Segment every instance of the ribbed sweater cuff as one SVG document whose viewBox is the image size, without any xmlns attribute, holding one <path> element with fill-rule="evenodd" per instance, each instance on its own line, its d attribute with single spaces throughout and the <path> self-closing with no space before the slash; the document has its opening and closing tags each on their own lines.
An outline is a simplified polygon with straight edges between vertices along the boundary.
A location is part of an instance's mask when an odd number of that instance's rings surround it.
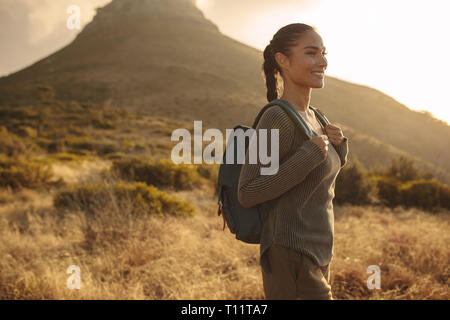
<svg viewBox="0 0 450 320">
<path fill-rule="evenodd" d="M 342 167 L 346 164 L 347 160 L 348 150 L 348 138 L 346 137 L 344 137 L 344 139 L 341 143 L 341 144 L 337 146 L 333 145 L 339 156 L 341 161 L 341 167 Z"/>
</svg>

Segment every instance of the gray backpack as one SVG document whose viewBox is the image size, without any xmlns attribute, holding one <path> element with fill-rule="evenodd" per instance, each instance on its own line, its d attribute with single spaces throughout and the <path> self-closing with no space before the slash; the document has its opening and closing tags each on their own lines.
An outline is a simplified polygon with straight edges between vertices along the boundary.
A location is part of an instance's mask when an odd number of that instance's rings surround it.
<svg viewBox="0 0 450 320">
<path fill-rule="evenodd" d="M 218 194 L 218 217 L 222 214 L 223 220 L 223 231 L 226 223 L 231 233 L 236 235 L 236 239 L 252 244 L 259 244 L 263 226 L 268 214 L 267 206 L 274 200 L 268 201 L 249 208 L 243 207 L 238 200 L 238 185 L 242 164 L 237 163 L 237 149 L 238 145 L 236 135 L 230 135 L 228 142 L 223 155 L 222 162 L 219 169 L 218 180 L 219 191 Z M 252 128 L 255 130 L 259 120 L 264 112 L 272 106 L 277 105 L 281 107 L 310 139 L 314 135 L 304 120 L 292 105 L 288 101 L 280 99 L 275 99 L 262 108 L 255 120 Z M 319 111 L 315 107 L 310 106 L 317 116 L 319 120 L 324 126 L 330 123 L 328 119 Z M 234 161 L 228 165 L 226 162 L 226 151 L 234 146 Z M 238 129 L 242 129 L 244 132 L 251 128 L 243 125 L 239 125 L 234 128 L 234 132 Z M 249 139 L 245 139 L 245 150 L 248 151 Z"/>
</svg>

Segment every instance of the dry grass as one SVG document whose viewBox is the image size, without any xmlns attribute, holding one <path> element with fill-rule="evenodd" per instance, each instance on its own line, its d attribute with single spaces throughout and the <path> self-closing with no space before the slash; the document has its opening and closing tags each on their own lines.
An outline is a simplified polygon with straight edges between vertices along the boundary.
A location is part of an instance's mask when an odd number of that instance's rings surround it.
<svg viewBox="0 0 450 320">
<path fill-rule="evenodd" d="M 2 212 L 0 221 L 0 298 L 21 299 L 264 299 L 259 261 L 259 246 L 245 244 L 235 240 L 228 230 L 222 232 L 222 222 L 216 213 L 215 199 L 209 186 L 194 191 L 171 192 L 176 196 L 195 205 L 197 214 L 192 218 L 185 218 L 131 215 L 124 211 L 111 209 L 102 211 L 93 216 L 80 212 L 59 213 L 49 205 L 16 207 Z M 373 207 L 335 207 L 335 256 L 331 265 L 333 294 L 338 299 L 449 299 L 449 215 L 443 214 L 432 215 L 416 210 L 386 210 Z M 381 290 L 367 290 L 367 267 L 373 263 L 381 267 Z M 67 267 L 74 264 L 81 268 L 81 290 L 67 290 Z M 30 195 L 23 201 L 37 201 L 37 196 Z M 43 200 L 50 196 L 42 195 Z"/>
<path fill-rule="evenodd" d="M 81 163 L 61 162 L 52 163 L 53 176 L 57 179 L 62 178 L 65 182 L 70 184 L 82 182 L 88 180 L 95 180 L 100 178 L 99 174 L 103 170 L 108 170 L 111 164 L 110 161 L 99 160 L 92 161 L 82 161 Z"/>
<path fill-rule="evenodd" d="M 340 207 L 337 214 L 338 218 L 335 225 L 336 241 L 336 257 L 332 265 L 333 270 L 331 279 L 334 291 L 338 298 L 347 299 L 448 299 L 450 295 L 448 290 L 450 269 L 449 270 L 450 254 L 449 247 L 450 241 L 448 212 L 443 211 L 434 215 L 415 209 L 405 210 L 399 206 L 394 210 L 366 207 Z M 370 274 L 365 274 L 368 265 L 378 265 L 381 270 L 381 290 L 368 290 L 365 284 Z"/>
</svg>

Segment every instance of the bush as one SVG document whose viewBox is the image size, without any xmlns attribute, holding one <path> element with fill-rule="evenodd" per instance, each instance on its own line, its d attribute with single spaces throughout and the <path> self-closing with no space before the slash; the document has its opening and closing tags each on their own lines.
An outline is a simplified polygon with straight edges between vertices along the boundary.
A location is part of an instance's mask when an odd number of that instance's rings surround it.
<svg viewBox="0 0 450 320">
<path fill-rule="evenodd" d="M 24 106 L 20 106 L 16 107 L 0 107 L 0 119 L 6 120 L 15 119 L 21 120 L 34 119 L 38 119 L 39 117 L 39 113 L 38 111 L 27 106 L 23 107 Z"/>
<path fill-rule="evenodd" d="M 122 159 L 126 156 L 123 153 L 119 152 L 112 152 L 114 153 L 109 153 L 106 155 L 105 155 L 104 159 L 109 160 L 115 160 Z"/>
<path fill-rule="evenodd" d="M 68 135 L 68 128 L 64 127 L 65 128 L 56 127 L 51 123 L 46 123 L 45 126 L 45 130 L 43 129 L 39 137 L 53 140 L 66 138 Z M 79 136 L 81 135 L 76 135 Z"/>
<path fill-rule="evenodd" d="M 58 153 L 65 152 L 66 148 L 64 139 L 57 139 L 53 140 L 45 138 L 38 138 L 36 142 L 38 145 L 49 153 Z"/>
<path fill-rule="evenodd" d="M 138 143 L 133 141 L 129 141 L 127 140 L 122 142 L 122 146 L 123 150 L 130 151 L 141 151 L 146 149 L 144 145 Z"/>
<path fill-rule="evenodd" d="M 53 159 L 55 159 L 59 161 L 79 161 L 83 159 L 79 157 L 84 155 L 79 155 L 71 153 L 67 153 L 61 152 L 63 153 L 56 153 L 53 157 Z"/>
<path fill-rule="evenodd" d="M 17 130 L 17 135 L 21 136 L 22 137 L 30 137 L 34 138 L 37 137 L 37 130 L 34 129 L 28 126 L 19 126 L 19 127 Z"/>
<path fill-rule="evenodd" d="M 13 133 L 9 132 L 5 126 L 0 126 L 0 153 L 8 157 L 16 157 L 27 154 L 40 149 L 36 145 L 25 139 L 19 137 Z"/>
<path fill-rule="evenodd" d="M 82 137 L 80 138 L 76 137 L 72 137 L 65 140 L 65 144 L 71 149 L 69 150 L 87 150 L 92 151 L 95 149 L 96 143 L 93 139 L 92 137 Z"/>
<path fill-rule="evenodd" d="M 371 197 L 375 191 L 374 184 L 368 177 L 367 173 L 360 161 L 358 159 L 354 158 L 351 165 L 348 165 L 342 168 L 336 179 L 335 192 L 335 201 L 340 204 L 347 203 L 358 205 L 370 204 L 372 202 Z"/>
<path fill-rule="evenodd" d="M 382 204 L 386 205 L 389 207 L 394 207 L 398 205 L 402 204 L 400 193 L 399 188 L 400 190 L 401 182 L 394 178 L 383 176 L 374 177 L 374 181 L 376 181 L 378 192 L 378 198 Z"/>
<path fill-rule="evenodd" d="M 106 120 L 92 119 L 91 122 L 93 126 L 94 127 L 100 129 L 116 129 L 116 124 L 111 121 Z"/>
<path fill-rule="evenodd" d="M 427 172 L 422 171 L 416 168 L 413 161 L 401 155 L 399 158 L 392 160 L 391 165 L 388 169 L 382 170 L 378 168 L 371 173 L 374 177 L 378 190 L 378 197 L 382 203 L 390 207 L 394 207 L 398 205 L 403 205 L 407 207 L 416 207 L 427 210 L 432 210 L 439 207 L 448 207 L 448 187 L 440 183 L 432 178 L 432 174 Z"/>
<path fill-rule="evenodd" d="M 178 165 L 169 160 L 163 160 L 144 162 L 139 159 L 114 160 L 111 169 L 114 174 L 116 174 L 122 178 L 131 181 L 140 181 L 158 187 L 165 187 L 172 188 L 176 190 L 184 190 L 193 188 L 201 183 L 201 179 L 196 169 L 193 165 L 181 164 Z"/>
<path fill-rule="evenodd" d="M 423 179 L 408 181 L 404 183 L 394 178 L 379 176 L 373 179 L 377 180 L 378 197 L 382 203 L 390 207 L 394 207 L 400 205 L 407 207 L 415 207 L 429 211 L 439 208 L 449 208 L 450 198 L 450 189 L 445 185 L 433 179 Z"/>
<path fill-rule="evenodd" d="M 66 190 L 58 192 L 53 199 L 54 206 L 58 209 L 64 209 L 81 210 L 92 213 L 110 208 L 112 204 L 120 208 L 129 208 L 133 214 L 145 213 L 150 214 L 181 216 L 193 216 L 194 210 L 192 205 L 167 194 L 153 186 L 149 186 L 141 182 L 137 182 L 130 184 L 120 182 L 110 187 L 102 184 L 79 185 L 71 186 Z"/>
<path fill-rule="evenodd" d="M 420 179 L 422 180 L 409 181 L 401 185 L 399 189 L 401 201 L 402 204 L 408 207 L 416 207 L 421 208 L 426 210 L 430 210 L 439 207 L 439 197 L 440 183 L 436 181 L 432 180 L 428 180 Z"/>
<path fill-rule="evenodd" d="M 206 179 L 216 182 L 217 182 L 219 167 L 221 166 L 218 164 L 206 164 L 202 163 L 202 164 L 196 166 L 197 171 L 199 175 Z"/>
<path fill-rule="evenodd" d="M 400 157 L 391 161 L 391 165 L 386 171 L 384 175 L 388 177 L 395 178 L 403 183 L 404 182 L 423 179 L 429 179 L 433 176 L 429 173 L 424 172 L 416 168 L 413 161 L 401 155 Z"/>
<path fill-rule="evenodd" d="M 450 188 L 446 185 L 442 184 L 440 185 L 439 194 L 439 205 L 441 208 L 445 208 L 450 210 Z"/>
<path fill-rule="evenodd" d="M 11 159 L 0 154 L 0 187 L 10 187 L 14 190 L 25 188 L 38 188 L 43 186 L 52 184 L 51 178 L 53 174 L 51 168 L 48 166 L 43 164 L 30 162 L 18 159 Z"/>
<path fill-rule="evenodd" d="M 104 142 L 106 143 L 98 143 L 96 147 L 97 151 L 97 154 L 101 156 L 114 153 L 118 151 L 115 143 L 110 143 Z"/>
</svg>

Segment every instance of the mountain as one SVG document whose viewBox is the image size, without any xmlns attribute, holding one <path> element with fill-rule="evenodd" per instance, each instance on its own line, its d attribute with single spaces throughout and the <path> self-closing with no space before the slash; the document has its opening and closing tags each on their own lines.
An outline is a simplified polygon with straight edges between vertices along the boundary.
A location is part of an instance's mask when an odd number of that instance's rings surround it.
<svg viewBox="0 0 450 320">
<path fill-rule="evenodd" d="M 38 83 L 50 83 L 56 88 L 57 99 L 101 102 L 111 99 L 111 104 L 137 108 L 167 115 L 180 116 L 179 108 L 184 108 L 185 119 L 202 119 L 206 113 L 217 114 L 217 108 L 226 110 L 234 102 L 246 100 L 255 105 L 254 100 L 259 96 L 258 104 L 264 101 L 260 94 L 264 88 L 259 65 L 261 52 L 223 35 L 213 23 L 207 20 L 191 0 L 115 0 L 99 10 L 92 22 L 85 27 L 72 43 L 29 67 L 9 76 L 0 79 L 0 104 L 18 104 L 31 102 L 34 98 L 33 91 Z M 240 113 L 249 105 L 239 105 L 233 110 Z M 211 110 L 205 110 L 205 103 L 212 105 Z M 248 119 L 253 115 L 254 108 L 247 113 Z"/>
<path fill-rule="evenodd" d="M 261 51 L 241 43 L 222 34 L 215 24 L 208 20 L 196 6 L 194 0 L 114 0 L 103 8 L 99 8 L 92 22 L 85 26 L 72 43 L 26 68 L 8 76 L 0 78 L 0 105 L 20 105 L 34 103 L 36 86 L 40 84 L 51 84 L 56 90 L 56 99 L 63 101 L 97 102 L 170 117 L 186 121 L 203 120 L 203 127 L 231 128 L 240 123 L 250 125 L 259 109 L 266 103 L 264 82 L 261 67 L 263 60 Z M 324 89 L 313 90 L 312 105 L 320 108 L 333 123 L 340 124 L 351 142 L 351 153 L 363 159 L 366 165 L 387 165 L 396 153 L 408 154 L 424 167 L 433 168 L 435 174 L 445 181 L 450 181 L 450 152 L 446 144 L 450 137 L 450 126 L 426 113 L 414 112 L 380 91 L 327 76 Z M 380 146 L 389 151 L 381 158 Z"/>
</svg>

